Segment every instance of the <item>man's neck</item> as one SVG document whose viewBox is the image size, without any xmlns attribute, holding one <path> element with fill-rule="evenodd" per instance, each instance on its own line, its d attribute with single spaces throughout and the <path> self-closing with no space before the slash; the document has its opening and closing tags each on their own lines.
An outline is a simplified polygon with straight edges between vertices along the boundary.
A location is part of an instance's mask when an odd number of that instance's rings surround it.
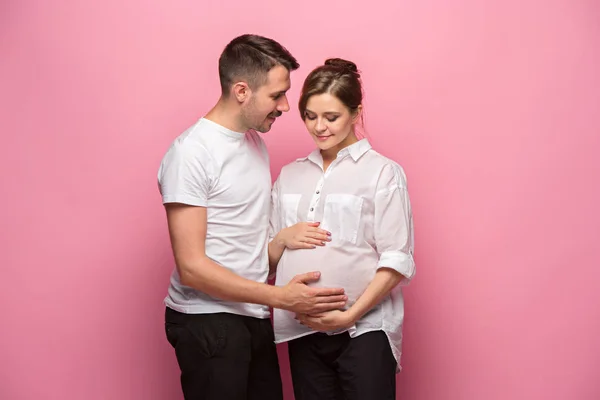
<svg viewBox="0 0 600 400">
<path fill-rule="evenodd" d="M 216 105 L 203 117 L 234 132 L 245 133 L 249 129 L 241 123 L 240 112 L 239 108 L 233 107 L 226 99 L 220 98 Z"/>
</svg>

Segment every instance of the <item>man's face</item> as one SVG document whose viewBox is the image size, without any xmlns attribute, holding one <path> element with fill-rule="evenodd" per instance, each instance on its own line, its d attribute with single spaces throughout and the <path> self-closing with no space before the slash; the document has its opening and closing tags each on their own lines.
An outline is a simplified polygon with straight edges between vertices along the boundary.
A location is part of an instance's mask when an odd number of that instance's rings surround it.
<svg viewBox="0 0 600 400">
<path fill-rule="evenodd" d="M 248 100 L 247 104 L 242 107 L 242 115 L 245 125 L 254 130 L 264 133 L 269 131 L 276 118 L 282 115 L 283 112 L 287 112 L 290 109 L 286 94 L 291 85 L 289 71 L 281 65 L 277 65 L 268 72 L 266 83 L 255 89 Z"/>
</svg>

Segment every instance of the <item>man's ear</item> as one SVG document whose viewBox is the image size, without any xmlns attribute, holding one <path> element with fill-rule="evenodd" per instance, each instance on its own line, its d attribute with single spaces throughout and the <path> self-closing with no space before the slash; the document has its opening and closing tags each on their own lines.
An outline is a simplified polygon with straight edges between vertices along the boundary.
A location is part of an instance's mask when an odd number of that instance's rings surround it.
<svg viewBox="0 0 600 400">
<path fill-rule="evenodd" d="M 251 90 L 246 82 L 240 81 L 235 83 L 232 87 L 232 93 L 235 99 L 240 103 L 242 103 L 249 99 L 252 93 Z"/>
</svg>

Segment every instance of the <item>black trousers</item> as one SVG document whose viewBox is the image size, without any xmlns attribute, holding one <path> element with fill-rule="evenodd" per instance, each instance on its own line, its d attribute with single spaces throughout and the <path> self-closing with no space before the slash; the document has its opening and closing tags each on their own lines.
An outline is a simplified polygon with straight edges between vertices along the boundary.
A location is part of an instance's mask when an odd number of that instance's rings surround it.
<svg viewBox="0 0 600 400">
<path fill-rule="evenodd" d="M 322 333 L 316 333 L 290 341 L 288 347 L 295 396 L 295 400 L 395 400 L 396 388 L 395 383 L 397 362 L 393 356 L 387 336 L 381 331 L 372 331 L 351 339 L 348 333 L 329 335 Z"/>
<path fill-rule="evenodd" d="M 270 319 L 260 319 L 226 313 L 204 314 L 186 314 L 175 311 L 167 307 L 165 315 L 165 326 L 167 339 L 174 349 L 181 372 L 181 384 L 185 400 L 283 400 L 281 379 L 272 326 Z"/>
</svg>

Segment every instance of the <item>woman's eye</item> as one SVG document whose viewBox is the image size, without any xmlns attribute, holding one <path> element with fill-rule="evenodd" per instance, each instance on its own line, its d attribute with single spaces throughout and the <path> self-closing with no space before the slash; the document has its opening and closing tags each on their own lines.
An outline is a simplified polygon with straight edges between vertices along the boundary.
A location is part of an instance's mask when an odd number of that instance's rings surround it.
<svg viewBox="0 0 600 400">
<path fill-rule="evenodd" d="M 328 120 L 329 122 L 333 122 L 337 120 L 338 117 L 334 117 L 332 118 L 328 118 Z"/>
<path fill-rule="evenodd" d="M 306 113 L 305 117 L 310 120 L 315 120 L 316 118 L 316 116 L 311 116 L 307 114 Z"/>
</svg>

